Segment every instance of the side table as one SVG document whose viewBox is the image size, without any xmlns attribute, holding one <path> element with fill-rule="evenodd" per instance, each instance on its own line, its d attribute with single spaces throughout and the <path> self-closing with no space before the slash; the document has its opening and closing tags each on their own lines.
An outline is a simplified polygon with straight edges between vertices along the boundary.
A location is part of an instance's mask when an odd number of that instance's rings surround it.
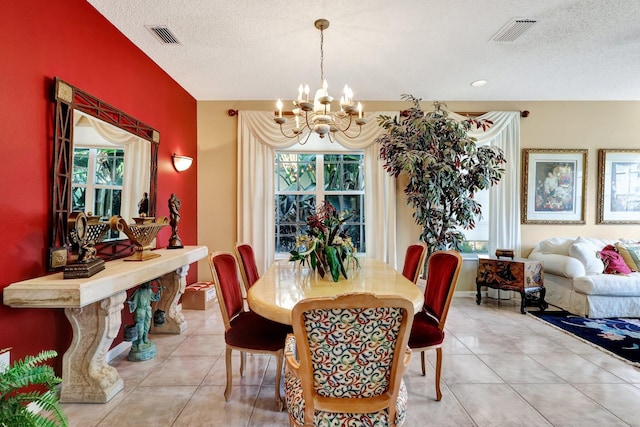
<svg viewBox="0 0 640 427">
<path fill-rule="evenodd" d="M 533 300 L 530 294 L 535 293 L 539 293 L 537 300 L 537 304 L 541 310 L 545 310 L 548 306 L 544 299 L 546 291 L 543 284 L 544 275 L 542 262 L 534 260 L 513 258 L 509 259 L 502 259 L 500 255 L 505 253 L 496 251 L 498 256 L 494 257 L 484 256 L 479 256 L 476 283 L 477 291 L 476 302 L 479 306 L 481 302 L 481 287 L 485 286 L 496 289 L 514 291 L 520 293 L 521 297 L 521 313 L 525 314 L 527 299 Z"/>
</svg>

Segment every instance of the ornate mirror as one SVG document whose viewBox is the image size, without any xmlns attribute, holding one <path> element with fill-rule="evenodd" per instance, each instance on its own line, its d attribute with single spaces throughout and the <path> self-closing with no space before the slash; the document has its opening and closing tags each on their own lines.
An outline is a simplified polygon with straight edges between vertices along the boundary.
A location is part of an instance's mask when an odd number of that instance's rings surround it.
<svg viewBox="0 0 640 427">
<path fill-rule="evenodd" d="M 108 216 L 121 214 L 126 218 L 138 213 L 138 206 L 135 200 L 145 198 L 144 204 L 147 216 L 155 216 L 157 187 L 157 163 L 159 132 L 116 108 L 60 79 L 55 78 L 55 92 L 54 145 L 52 175 L 52 204 L 47 267 L 51 271 L 65 266 L 69 260 L 72 245 L 70 239 L 73 211 L 84 210 L 96 213 L 95 217 L 101 221 L 108 220 Z M 133 250 L 133 244 L 115 234 L 96 245 L 97 255 L 105 261 L 130 255 Z M 91 164 L 96 165 L 96 170 L 91 171 L 92 176 L 103 176 L 102 182 L 107 184 L 93 188 L 86 176 Z M 90 156 L 99 157 L 101 162 L 90 162 Z"/>
</svg>

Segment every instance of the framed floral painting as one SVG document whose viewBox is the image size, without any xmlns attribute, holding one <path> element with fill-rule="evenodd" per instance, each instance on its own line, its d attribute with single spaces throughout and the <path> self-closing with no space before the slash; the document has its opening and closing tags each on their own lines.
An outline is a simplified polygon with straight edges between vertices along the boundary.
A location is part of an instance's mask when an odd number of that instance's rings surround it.
<svg viewBox="0 0 640 427">
<path fill-rule="evenodd" d="M 523 171 L 522 176 L 522 224 L 585 224 L 585 206 L 587 157 L 588 149 L 523 149 L 522 156 Z"/>
<path fill-rule="evenodd" d="M 598 154 L 598 184 L 597 207 L 597 224 L 640 224 L 640 150 L 608 149 L 599 149 Z"/>
</svg>

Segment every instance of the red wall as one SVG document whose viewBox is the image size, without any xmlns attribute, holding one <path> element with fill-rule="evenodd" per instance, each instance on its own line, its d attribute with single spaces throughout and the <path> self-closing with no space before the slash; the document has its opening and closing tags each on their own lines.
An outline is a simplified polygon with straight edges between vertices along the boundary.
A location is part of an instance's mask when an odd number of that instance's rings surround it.
<svg viewBox="0 0 640 427">
<path fill-rule="evenodd" d="M 45 256 L 47 245 L 51 184 L 49 171 L 51 167 L 53 124 L 53 78 L 58 77 L 86 91 L 148 124 L 160 131 L 157 214 L 169 216 L 167 202 L 172 192 L 182 200 L 180 235 L 184 245 L 197 244 L 196 213 L 197 127 L 196 100 L 136 47 L 85 0 L 24 0 L 2 2 L 0 9 L 0 142 L 2 156 L 0 210 L 0 290 L 13 282 L 46 274 Z M 62 309 L 35 309 L 11 308 L 0 304 L 0 348 L 12 347 L 12 360 L 47 349 L 55 349 L 61 357 L 71 342 L 71 329 Z M 178 174 L 172 167 L 171 156 L 174 152 L 194 157 L 194 164 L 188 171 Z M 165 247 L 171 232 L 165 228 L 158 237 L 158 246 Z M 189 271 L 188 282 L 197 280 L 197 267 L 194 263 Z"/>
</svg>

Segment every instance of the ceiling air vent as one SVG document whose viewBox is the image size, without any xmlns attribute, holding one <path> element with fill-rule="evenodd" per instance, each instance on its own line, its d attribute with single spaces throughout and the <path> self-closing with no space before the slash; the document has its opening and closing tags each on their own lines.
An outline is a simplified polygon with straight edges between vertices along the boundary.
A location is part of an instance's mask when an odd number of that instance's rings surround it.
<svg viewBox="0 0 640 427">
<path fill-rule="evenodd" d="M 501 42 L 513 42 L 526 31 L 538 21 L 533 19 L 529 19 L 515 18 L 507 24 L 494 35 L 491 39 L 492 41 Z"/>
<path fill-rule="evenodd" d="M 166 44 L 181 44 L 180 42 L 169 28 L 168 26 L 160 26 L 156 25 L 152 26 L 145 26 L 161 43 Z"/>
</svg>

